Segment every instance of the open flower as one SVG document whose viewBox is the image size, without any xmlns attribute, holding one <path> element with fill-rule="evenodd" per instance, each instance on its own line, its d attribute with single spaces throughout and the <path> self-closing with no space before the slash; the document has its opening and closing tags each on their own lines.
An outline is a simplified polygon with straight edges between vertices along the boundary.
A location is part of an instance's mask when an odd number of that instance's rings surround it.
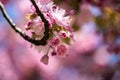
<svg viewBox="0 0 120 80">
<path fill-rule="evenodd" d="M 70 26 L 70 16 L 65 16 L 65 10 L 63 9 L 59 9 L 57 6 L 55 9 L 51 10 L 51 13 L 52 17 L 55 21 L 57 25 L 62 26 L 66 28 L 66 27 Z M 54 6 L 53 7 L 54 9 Z"/>
<path fill-rule="evenodd" d="M 65 45 L 70 44 L 71 37 L 72 39 L 71 35 L 73 35 L 72 30 L 72 28 L 70 26 L 71 18 L 70 20 L 70 16 L 68 13 L 66 16 L 66 12 L 65 10 L 60 8 L 57 6 L 52 2 L 44 2 L 44 0 L 38 0 L 37 3 L 37 5 L 40 10 L 43 14 L 46 19 L 46 21 L 47 19 L 50 25 L 49 26 L 49 36 L 50 34 L 48 41 L 47 39 L 47 44 L 44 46 L 37 46 L 37 47 L 35 46 L 36 50 L 37 48 L 39 52 L 42 50 L 46 50 L 42 52 L 47 52 L 44 54 L 46 55 L 42 57 L 41 60 L 44 64 L 48 64 L 48 54 L 50 49 L 51 54 L 54 55 L 63 55 L 67 53 L 68 51 L 68 47 Z M 31 6 L 31 10 L 29 11 L 31 11 L 27 17 L 28 21 L 26 27 L 25 25 L 26 30 L 31 32 L 32 34 L 32 38 L 34 39 L 41 40 L 43 38 L 45 29 L 44 26 L 44 24 L 41 19 L 37 14 L 35 9 L 34 6 Z"/>
<path fill-rule="evenodd" d="M 45 31 L 44 27 L 44 23 L 42 21 L 40 17 L 36 17 L 36 18 L 29 20 L 26 26 L 25 25 L 26 30 L 30 30 L 32 34 L 32 37 L 36 39 L 40 39 L 39 40 L 44 36 L 44 31 Z"/>
<path fill-rule="evenodd" d="M 50 23 L 55 24 L 52 22 L 54 22 L 59 26 L 65 27 L 69 27 L 70 26 L 70 22 L 71 20 L 69 15 L 65 16 L 66 13 L 64 9 L 61 9 L 52 2 L 47 3 L 39 2 L 38 2 L 37 6 L 38 5 L 40 10 L 42 11 L 46 18 Z"/>
</svg>

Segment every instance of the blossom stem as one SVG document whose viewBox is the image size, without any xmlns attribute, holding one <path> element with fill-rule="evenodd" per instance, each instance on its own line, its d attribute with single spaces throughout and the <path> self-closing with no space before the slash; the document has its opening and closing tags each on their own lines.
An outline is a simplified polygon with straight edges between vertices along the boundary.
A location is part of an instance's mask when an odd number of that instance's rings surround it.
<svg viewBox="0 0 120 80">
<path fill-rule="evenodd" d="M 47 56 L 51 47 L 49 46 L 47 51 L 46 54 Z"/>
<path fill-rule="evenodd" d="M 45 30 L 43 38 L 40 40 L 36 40 L 32 38 L 25 34 L 25 32 L 20 29 L 12 20 L 7 13 L 4 7 L 4 6 L 1 2 L 0 0 L 0 9 L 4 17 L 7 21 L 13 30 L 19 34 L 20 34 L 22 38 L 23 38 L 27 41 L 37 46 L 42 45 L 46 45 L 47 41 L 49 37 L 49 22 L 45 19 L 43 14 L 42 13 L 39 9 L 34 0 L 30 0 L 33 5 L 35 8 L 38 15 L 38 17 L 39 15 L 44 23 L 45 29 Z"/>
</svg>

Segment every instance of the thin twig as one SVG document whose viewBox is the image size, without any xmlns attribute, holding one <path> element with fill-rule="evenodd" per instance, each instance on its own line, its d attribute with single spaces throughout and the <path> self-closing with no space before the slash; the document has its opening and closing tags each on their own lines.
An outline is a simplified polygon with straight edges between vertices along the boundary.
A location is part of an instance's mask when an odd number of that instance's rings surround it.
<svg viewBox="0 0 120 80">
<path fill-rule="evenodd" d="M 0 10 L 1 10 L 4 17 L 10 25 L 12 29 L 16 32 L 22 36 L 20 37 L 22 37 L 27 41 L 31 43 L 32 43 L 37 46 L 42 45 L 46 45 L 47 41 L 49 37 L 49 22 L 47 21 L 42 13 L 39 9 L 34 0 L 30 0 L 33 5 L 35 8 L 38 15 L 38 17 L 39 15 L 44 23 L 45 29 L 45 30 L 43 38 L 41 40 L 37 40 L 33 39 L 27 35 L 24 33 L 26 32 L 24 32 L 17 26 L 16 25 L 8 15 L 2 3 L 1 2 L 0 0 Z"/>
</svg>

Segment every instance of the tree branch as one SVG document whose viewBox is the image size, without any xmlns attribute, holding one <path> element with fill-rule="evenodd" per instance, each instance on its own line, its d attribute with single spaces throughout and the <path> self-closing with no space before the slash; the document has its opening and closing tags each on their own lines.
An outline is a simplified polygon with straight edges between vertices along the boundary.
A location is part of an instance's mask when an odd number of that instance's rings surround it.
<svg viewBox="0 0 120 80">
<path fill-rule="evenodd" d="M 2 3 L 1 2 L 0 0 L 0 10 L 1 10 L 4 17 L 10 25 L 12 29 L 16 32 L 22 36 L 20 37 L 22 37 L 27 41 L 37 46 L 42 45 L 44 46 L 44 44 L 45 46 L 49 37 L 49 23 L 45 18 L 41 11 L 39 9 L 34 0 L 30 0 L 33 5 L 35 8 L 38 15 L 38 17 L 39 15 L 44 23 L 45 30 L 43 38 L 41 40 L 37 40 L 33 39 L 27 35 L 24 33 L 26 32 L 24 32 L 17 26 L 16 25 L 8 15 Z"/>
</svg>

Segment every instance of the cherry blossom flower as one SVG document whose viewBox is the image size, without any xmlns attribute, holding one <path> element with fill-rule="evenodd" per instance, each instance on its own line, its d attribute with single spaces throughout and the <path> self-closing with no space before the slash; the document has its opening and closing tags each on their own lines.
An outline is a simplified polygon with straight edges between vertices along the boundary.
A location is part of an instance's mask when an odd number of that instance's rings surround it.
<svg viewBox="0 0 120 80">
<path fill-rule="evenodd" d="M 50 2 L 50 0 L 44 2 L 43 0 L 38 0 L 37 3 L 37 5 L 40 10 L 43 14 L 46 19 L 46 21 L 47 19 L 50 25 L 49 27 L 50 31 L 49 34 L 50 36 L 48 40 L 47 39 L 47 44 L 44 46 L 37 46 L 37 47 L 35 46 L 36 50 L 37 48 L 39 52 L 44 50 L 48 52 L 45 53 L 46 56 L 44 56 L 41 58 L 41 62 L 45 63 L 43 64 L 48 64 L 48 57 L 47 57 L 49 53 L 49 49 L 51 53 L 51 55 L 63 55 L 67 53 L 68 51 L 68 47 L 64 45 L 70 44 L 71 37 L 72 39 L 73 37 L 73 30 L 70 25 L 71 20 L 70 15 L 66 13 L 64 9 L 62 9 L 57 6 L 52 2 Z M 30 13 L 27 14 L 27 17 L 28 21 L 25 27 L 27 31 L 30 31 L 32 35 L 32 38 L 34 39 L 41 40 L 44 35 L 44 30 L 45 32 L 44 25 L 44 24 L 41 19 L 37 14 L 35 9 L 33 5 L 31 5 Z M 48 47 L 45 47 L 46 46 Z M 43 49 L 44 48 L 46 49 Z"/>
<path fill-rule="evenodd" d="M 32 36 L 33 38 L 40 39 L 44 36 L 44 24 L 41 20 L 40 17 L 38 17 L 32 20 L 28 21 L 27 25 L 25 26 L 26 30 L 30 30 L 33 35 Z"/>
<path fill-rule="evenodd" d="M 64 45 L 60 45 L 59 47 L 58 45 L 57 51 L 58 55 L 62 55 L 62 56 L 66 54 L 68 50 L 68 48 Z"/>
<path fill-rule="evenodd" d="M 65 12 L 66 13 L 64 9 L 61 9 L 57 6 L 52 3 L 54 2 L 51 2 L 47 4 L 44 3 L 43 5 L 43 2 L 38 2 L 39 9 L 42 11 L 46 18 L 50 23 L 55 24 L 52 22 L 55 22 L 58 26 L 62 26 L 67 28 L 68 27 L 70 26 L 70 20 L 71 20 L 69 15 L 67 16 L 65 16 Z"/>
<path fill-rule="evenodd" d="M 67 37 L 67 33 L 64 31 L 60 31 L 59 33 L 60 37 L 65 38 Z"/>
<path fill-rule="evenodd" d="M 57 37 L 53 37 L 50 41 L 50 43 L 52 46 L 56 46 L 60 44 L 60 40 L 59 37 L 55 36 Z"/>
<path fill-rule="evenodd" d="M 57 6 L 55 9 L 51 11 L 51 14 L 53 18 L 57 24 L 57 25 L 62 26 L 66 27 L 65 28 L 69 26 L 70 26 L 70 16 L 65 16 L 65 10 L 63 9 L 59 9 Z M 54 9 L 54 6 L 53 7 Z"/>
</svg>

